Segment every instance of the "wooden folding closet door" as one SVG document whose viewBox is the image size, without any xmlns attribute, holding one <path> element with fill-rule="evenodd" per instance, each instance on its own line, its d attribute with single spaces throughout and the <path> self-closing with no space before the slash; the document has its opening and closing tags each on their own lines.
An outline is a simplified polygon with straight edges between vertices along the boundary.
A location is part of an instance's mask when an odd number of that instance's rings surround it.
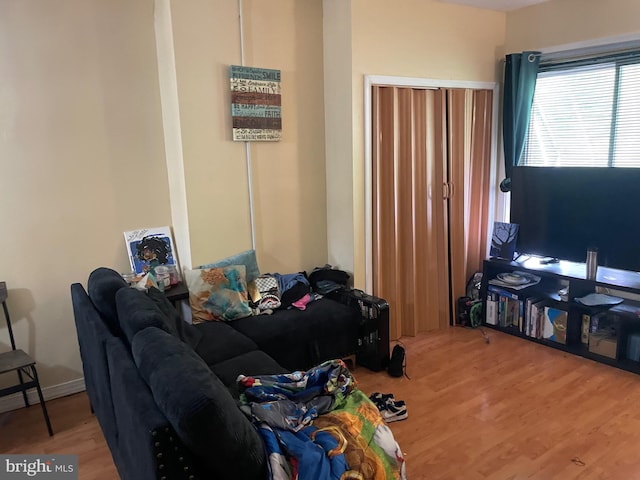
<svg viewBox="0 0 640 480">
<path fill-rule="evenodd" d="M 466 283 L 471 276 L 482 268 L 482 261 L 486 256 L 487 238 L 489 226 L 489 210 L 492 112 L 493 92 L 489 90 L 457 89 L 447 89 L 447 108 L 449 188 L 449 245 L 451 306 L 455 305 L 457 298 L 466 294 Z"/>
<path fill-rule="evenodd" d="M 395 339 L 403 335 L 414 335 L 419 331 L 435 329 L 448 324 L 449 302 L 448 272 L 441 264 L 447 243 L 446 206 L 442 193 L 446 179 L 445 131 L 446 101 L 442 91 L 406 88 L 373 86 L 373 131 L 374 131 L 372 176 L 373 180 L 373 293 L 386 299 L 392 307 L 390 311 L 390 336 Z"/>
<path fill-rule="evenodd" d="M 485 155 L 488 162 L 491 111 L 486 111 L 487 104 L 491 106 L 490 91 L 476 99 L 475 90 L 430 90 L 400 87 L 373 86 L 373 126 L 372 164 L 373 193 L 373 293 L 388 300 L 390 304 L 390 334 L 392 338 L 449 326 L 454 298 L 463 294 L 469 265 L 480 261 L 485 255 L 477 256 L 483 240 L 467 228 L 472 223 L 475 229 L 487 217 L 476 213 L 488 209 L 488 163 L 474 169 L 478 155 Z M 476 117 L 486 120 L 475 125 Z M 486 189 L 484 197 L 476 191 Z"/>
</svg>

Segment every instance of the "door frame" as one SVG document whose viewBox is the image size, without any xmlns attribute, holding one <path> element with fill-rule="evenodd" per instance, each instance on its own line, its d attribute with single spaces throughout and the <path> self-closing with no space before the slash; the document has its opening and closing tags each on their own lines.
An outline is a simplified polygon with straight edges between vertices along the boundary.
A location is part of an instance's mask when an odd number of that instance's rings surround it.
<svg viewBox="0 0 640 480">
<path fill-rule="evenodd" d="M 489 203 L 489 221 L 491 225 L 495 218 L 503 218 L 508 196 L 506 195 L 499 202 L 497 197 L 499 186 L 498 176 L 499 168 L 498 159 L 504 157 L 498 153 L 498 142 L 499 134 L 498 130 L 499 104 L 499 86 L 497 82 L 486 82 L 464 81 L 431 79 L 411 77 L 372 75 L 364 75 L 364 154 L 365 226 L 365 287 L 367 292 L 373 292 L 373 230 L 372 151 L 372 86 L 389 86 L 428 89 L 451 88 L 493 90 L 493 112 L 491 142 L 491 191 Z M 489 245 L 487 245 L 487 256 L 489 251 Z"/>
</svg>

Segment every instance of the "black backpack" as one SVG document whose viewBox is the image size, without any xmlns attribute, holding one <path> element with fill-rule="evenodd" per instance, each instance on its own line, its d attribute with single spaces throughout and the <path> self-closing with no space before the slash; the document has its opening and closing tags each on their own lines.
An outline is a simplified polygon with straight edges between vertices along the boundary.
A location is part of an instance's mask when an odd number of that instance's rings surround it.
<svg viewBox="0 0 640 480">
<path fill-rule="evenodd" d="M 406 374 L 405 370 L 406 366 L 405 351 L 404 347 L 400 344 L 396 344 L 393 348 L 389 364 L 387 370 L 390 376 L 395 377 L 401 377 Z"/>
</svg>

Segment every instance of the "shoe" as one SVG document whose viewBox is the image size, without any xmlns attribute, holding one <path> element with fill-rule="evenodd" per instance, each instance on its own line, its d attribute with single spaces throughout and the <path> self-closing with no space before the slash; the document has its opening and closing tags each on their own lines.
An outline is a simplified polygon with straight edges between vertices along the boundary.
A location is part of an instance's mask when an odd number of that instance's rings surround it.
<svg viewBox="0 0 640 480">
<path fill-rule="evenodd" d="M 379 392 L 375 392 L 369 397 L 379 410 L 383 418 L 387 423 L 390 422 L 402 420 L 408 418 L 408 414 L 405 401 L 395 401 L 393 394 L 384 394 Z"/>
<path fill-rule="evenodd" d="M 403 420 L 408 418 L 408 414 L 405 402 L 403 401 L 398 401 L 391 404 L 390 402 L 385 410 L 381 410 L 381 414 L 383 418 L 387 423 L 397 421 Z"/>
<path fill-rule="evenodd" d="M 380 410 L 385 409 L 388 402 L 395 402 L 393 394 L 385 394 L 378 392 L 374 392 L 369 398 L 376 406 Z"/>
</svg>

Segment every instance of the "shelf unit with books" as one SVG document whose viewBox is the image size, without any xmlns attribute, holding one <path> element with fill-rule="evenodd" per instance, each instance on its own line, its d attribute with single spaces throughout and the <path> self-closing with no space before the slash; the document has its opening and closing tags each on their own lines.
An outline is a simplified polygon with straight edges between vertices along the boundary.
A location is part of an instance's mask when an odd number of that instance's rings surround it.
<svg viewBox="0 0 640 480">
<path fill-rule="evenodd" d="M 525 257 L 519 261 L 488 259 L 483 262 L 483 277 L 480 294 L 484 302 L 483 325 L 527 340 L 629 371 L 640 374 L 640 273 L 599 267 L 595 281 L 586 279 L 586 264 L 563 261 L 552 262 L 548 259 L 536 257 Z M 599 293 L 620 298 L 623 302 L 616 305 L 585 305 L 575 300 L 593 293 Z"/>
</svg>

